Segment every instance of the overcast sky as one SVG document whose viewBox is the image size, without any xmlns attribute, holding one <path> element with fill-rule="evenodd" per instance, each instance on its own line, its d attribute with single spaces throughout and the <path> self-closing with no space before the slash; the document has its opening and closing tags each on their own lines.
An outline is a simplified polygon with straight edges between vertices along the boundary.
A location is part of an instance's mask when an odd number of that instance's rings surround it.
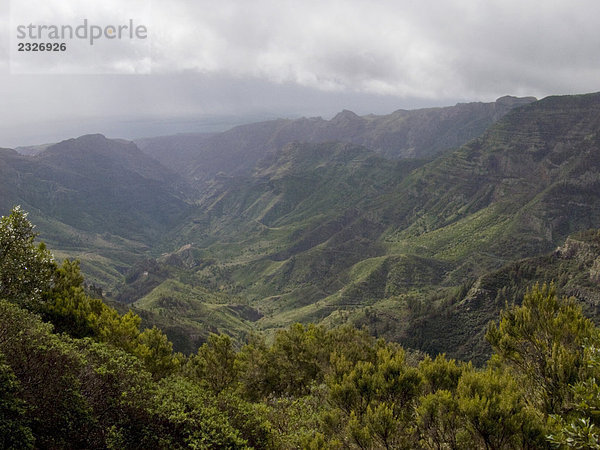
<svg viewBox="0 0 600 450">
<path fill-rule="evenodd" d="M 345 108 L 361 114 L 383 114 L 399 109 L 449 105 L 461 101 L 492 101 L 501 95 L 538 96 L 600 91 L 600 2 L 596 0 L 547 0 L 543 2 L 520 0 L 374 0 L 314 1 L 256 0 L 222 1 L 184 0 L 14 0 L 0 0 L 0 148 L 49 142 L 92 132 L 127 138 L 223 128 L 237 123 L 275 117 L 330 116 Z M 85 19 L 103 26 L 134 21 L 147 27 L 148 39 L 128 42 L 104 39 L 91 46 L 86 42 L 70 42 L 66 54 L 37 55 L 17 53 L 16 26 L 31 23 L 79 25 Z M 29 58 L 27 67 L 17 58 Z"/>
</svg>

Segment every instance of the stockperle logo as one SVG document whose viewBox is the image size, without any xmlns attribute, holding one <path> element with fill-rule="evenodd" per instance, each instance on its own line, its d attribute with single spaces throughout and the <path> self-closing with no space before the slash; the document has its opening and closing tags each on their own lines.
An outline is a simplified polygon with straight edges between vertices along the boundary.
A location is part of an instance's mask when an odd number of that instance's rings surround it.
<svg viewBox="0 0 600 450">
<path fill-rule="evenodd" d="M 127 23 L 102 25 L 93 24 L 87 19 L 83 19 L 81 24 L 77 25 L 63 24 L 59 25 L 47 24 L 19 24 L 16 28 L 16 39 L 26 41 L 31 43 L 38 42 L 46 42 L 51 43 L 59 40 L 64 42 L 70 40 L 82 40 L 86 41 L 93 46 L 95 42 L 103 39 L 110 40 L 121 40 L 125 39 L 132 40 L 136 39 L 143 40 L 148 38 L 148 27 L 143 24 L 136 24 L 133 19 L 129 19 Z"/>
</svg>

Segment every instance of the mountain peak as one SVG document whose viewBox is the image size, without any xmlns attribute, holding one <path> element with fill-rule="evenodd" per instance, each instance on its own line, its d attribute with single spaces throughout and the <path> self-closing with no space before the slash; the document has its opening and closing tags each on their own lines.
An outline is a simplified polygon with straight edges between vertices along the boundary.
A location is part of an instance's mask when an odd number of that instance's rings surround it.
<svg viewBox="0 0 600 450">
<path fill-rule="evenodd" d="M 353 120 L 360 119 L 360 116 L 349 110 L 345 109 L 339 113 L 332 119 L 331 118 L 331 122 L 337 123 L 345 121 L 349 121 Z"/>
<path fill-rule="evenodd" d="M 496 99 L 495 103 L 500 105 L 512 107 L 517 106 L 528 104 L 537 101 L 537 98 L 532 96 L 524 97 L 519 97 L 506 95 Z"/>
<path fill-rule="evenodd" d="M 76 140 L 87 140 L 100 141 L 104 141 L 108 140 L 103 134 L 99 133 L 94 133 L 92 134 L 88 134 L 80 136 L 77 138 L 74 139 Z"/>
<path fill-rule="evenodd" d="M 51 146 L 45 151 L 39 154 L 39 157 L 49 157 L 53 155 L 78 154 L 88 153 L 101 154 L 129 153 L 142 154 L 135 144 L 129 141 L 110 139 L 101 134 L 88 134 L 75 138 L 65 140 Z"/>
<path fill-rule="evenodd" d="M 8 148 L 0 148 L 0 155 L 4 155 L 17 156 L 18 154 L 18 152 L 16 150 Z"/>
<path fill-rule="evenodd" d="M 33 158 L 51 166 L 71 170 L 80 174 L 87 174 L 95 176 L 99 173 L 134 173 L 148 179 L 165 181 L 171 180 L 174 174 L 159 163 L 140 150 L 135 143 L 127 140 L 106 138 L 103 134 L 90 134 L 66 140 L 53 145 Z"/>
<path fill-rule="evenodd" d="M 57 143 L 50 147 L 63 146 L 67 146 L 73 144 L 78 146 L 82 146 L 95 145 L 93 146 L 101 145 L 105 145 L 112 140 L 107 138 L 103 134 L 96 133 L 90 134 L 82 135 L 78 137 L 65 140 Z"/>
</svg>

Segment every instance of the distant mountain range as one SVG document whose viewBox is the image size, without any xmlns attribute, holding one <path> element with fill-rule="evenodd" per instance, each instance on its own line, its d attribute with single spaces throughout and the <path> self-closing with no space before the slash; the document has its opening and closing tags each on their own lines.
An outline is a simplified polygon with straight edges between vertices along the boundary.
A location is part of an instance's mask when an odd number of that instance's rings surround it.
<svg viewBox="0 0 600 450">
<path fill-rule="evenodd" d="M 210 331 L 225 331 L 239 337 L 252 330 L 271 330 L 298 320 L 334 325 L 347 322 L 368 326 L 373 333 L 396 339 L 412 347 L 482 361 L 487 349 L 480 338 L 488 320 L 494 318 L 505 301 L 520 296 L 531 282 L 555 280 L 564 292 L 578 297 L 593 317 L 600 292 L 580 271 L 597 271 L 596 235 L 580 233 L 600 224 L 600 93 L 542 99 L 503 97 L 492 103 L 476 103 L 363 117 L 344 111 L 328 121 L 320 118 L 271 121 L 241 126 L 222 133 L 177 135 L 128 142 L 90 135 L 48 146 L 32 156 L 0 149 L 0 213 L 6 213 L 13 204 L 21 204 L 59 257 L 78 257 L 88 278 L 104 288 L 107 298 L 133 305 L 169 332 L 181 349 L 190 350 Z M 559 246 L 574 248 L 572 242 L 586 242 L 573 251 L 552 252 Z"/>
<path fill-rule="evenodd" d="M 382 116 L 370 115 L 361 117 L 346 109 L 328 121 L 321 118 L 304 118 L 293 120 L 279 119 L 236 127 L 223 133 L 178 135 L 138 140 L 137 143 L 142 150 L 168 167 L 194 181 L 205 181 L 220 172 L 227 174 L 248 174 L 266 153 L 278 150 L 290 142 L 320 143 L 329 142 L 342 142 L 362 145 L 388 158 L 428 158 L 446 149 L 459 146 L 478 136 L 513 108 L 536 101 L 533 97 L 520 98 L 505 96 L 492 103 L 472 103 L 460 104 L 450 107 L 413 110 L 399 110 L 391 114 Z"/>
</svg>

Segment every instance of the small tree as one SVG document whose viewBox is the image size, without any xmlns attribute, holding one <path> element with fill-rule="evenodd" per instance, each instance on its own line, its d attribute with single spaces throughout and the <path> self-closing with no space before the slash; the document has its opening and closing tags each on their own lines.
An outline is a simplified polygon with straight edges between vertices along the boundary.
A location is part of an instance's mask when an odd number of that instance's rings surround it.
<svg viewBox="0 0 600 450">
<path fill-rule="evenodd" d="M 18 398 L 19 383 L 11 368 L 6 364 L 4 355 L 0 352 L 0 448 L 33 448 L 34 440 L 31 430 L 27 425 L 25 418 L 26 406 L 24 402 Z"/>
<path fill-rule="evenodd" d="M 205 384 L 217 395 L 235 383 L 237 379 L 237 369 L 235 365 L 236 355 L 231 338 L 226 335 L 211 334 L 206 343 L 201 346 L 198 350 L 197 355 L 190 357 L 188 365 L 188 373 L 195 379 Z"/>
<path fill-rule="evenodd" d="M 600 341 L 600 337 L 596 331 L 594 338 L 585 346 L 584 352 L 586 363 L 584 374 L 579 382 L 570 387 L 572 394 L 568 414 L 558 415 L 553 416 L 558 430 L 549 437 L 550 442 L 558 446 L 582 449 L 600 449 Z"/>
<path fill-rule="evenodd" d="M 496 361 L 508 367 L 518 376 L 527 392 L 527 398 L 531 404 L 547 414 L 561 413 L 566 398 L 569 394 L 569 385 L 577 382 L 579 373 L 584 364 L 583 344 L 592 334 L 594 328 L 592 322 L 584 316 L 574 299 L 558 298 L 554 286 L 536 286 L 525 295 L 521 306 L 514 306 L 502 312 L 500 323 L 490 325 L 486 337 L 494 349 Z"/>
<path fill-rule="evenodd" d="M 18 206 L 12 208 L 11 215 L 0 217 L 0 298 L 6 299 L 13 302 L 31 306 L 36 304 L 40 299 L 43 292 L 51 288 L 55 266 L 52 255 L 46 248 L 44 243 L 37 244 L 34 242 L 37 235 L 34 231 L 34 227 L 27 218 L 27 214 Z"/>
<path fill-rule="evenodd" d="M 517 382 L 509 374 L 489 369 L 485 371 L 467 371 L 462 375 L 457 388 L 457 400 L 459 412 L 475 444 L 466 447 L 492 449 L 544 448 L 545 443 L 543 423 L 538 412 L 527 406 Z"/>
</svg>

